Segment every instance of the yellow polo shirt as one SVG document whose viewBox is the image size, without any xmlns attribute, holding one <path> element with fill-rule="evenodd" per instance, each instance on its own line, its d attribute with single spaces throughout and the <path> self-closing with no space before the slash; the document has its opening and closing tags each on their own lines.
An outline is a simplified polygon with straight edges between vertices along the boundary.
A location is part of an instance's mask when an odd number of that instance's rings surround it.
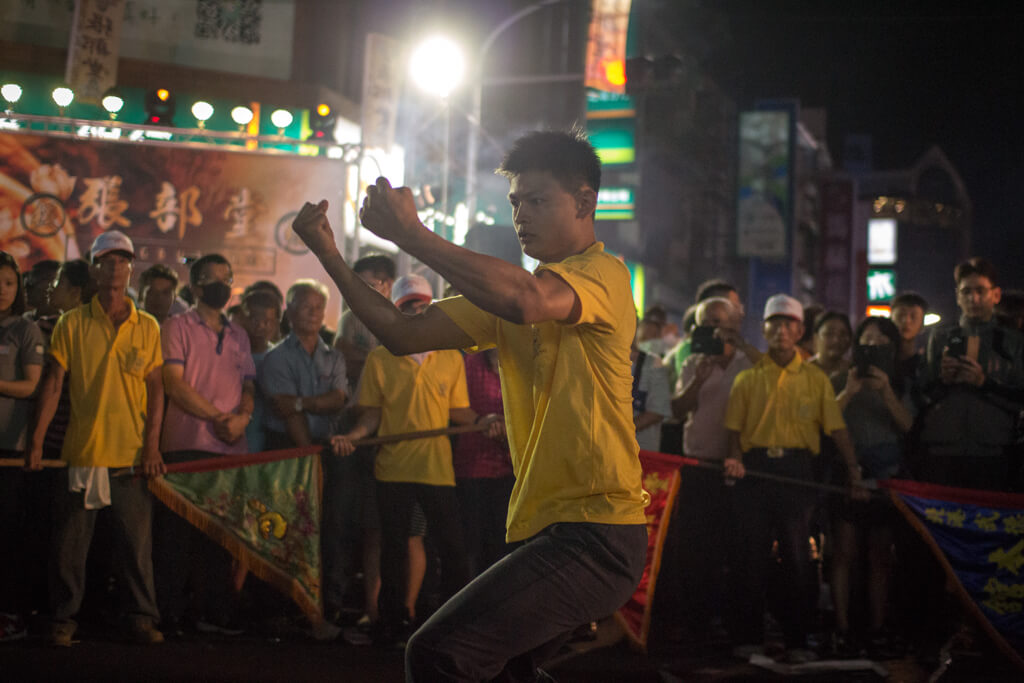
<svg viewBox="0 0 1024 683">
<path fill-rule="evenodd" d="M 753 368 L 742 371 L 735 379 L 730 393 L 725 420 L 726 428 L 740 433 L 741 449 L 745 452 L 753 448 L 779 447 L 810 450 L 814 454 L 820 453 L 820 432 L 829 433 L 846 428 L 830 381 L 822 370 L 804 361 L 798 352 L 792 361 L 784 368 L 775 363 L 767 353 Z"/>
<path fill-rule="evenodd" d="M 138 311 L 129 299 L 130 317 L 116 330 L 97 298 L 62 315 L 53 331 L 50 353 L 66 372 L 70 386 L 71 416 L 62 451 L 62 459 L 72 466 L 126 467 L 140 463 L 144 439 L 147 405 L 146 375 L 163 365 L 159 324 L 150 314 Z"/>
<path fill-rule="evenodd" d="M 461 296 L 436 303 L 475 342 L 477 350 L 497 346 L 507 431 L 516 481 L 509 504 L 506 536 L 510 543 L 528 538 L 557 522 L 585 522 L 619 524 L 645 524 L 644 509 L 650 497 L 644 492 L 632 413 L 630 347 L 635 331 L 635 314 L 628 270 L 621 261 L 604 252 L 603 244 L 596 243 L 580 254 L 539 268 L 559 275 L 575 292 L 581 304 L 581 316 L 575 324 L 550 322 L 520 326 L 481 310 Z"/>
<path fill-rule="evenodd" d="M 427 356 L 422 365 L 409 356 L 395 356 L 381 345 L 369 353 L 361 378 L 358 405 L 381 408 L 380 436 L 398 433 L 445 428 L 449 425 L 450 409 L 470 407 L 463 359 L 460 352 L 453 350 L 434 351 Z M 375 459 L 375 476 L 378 481 L 415 483 L 443 486 L 455 486 L 450 439 L 446 435 L 382 445 Z"/>
</svg>

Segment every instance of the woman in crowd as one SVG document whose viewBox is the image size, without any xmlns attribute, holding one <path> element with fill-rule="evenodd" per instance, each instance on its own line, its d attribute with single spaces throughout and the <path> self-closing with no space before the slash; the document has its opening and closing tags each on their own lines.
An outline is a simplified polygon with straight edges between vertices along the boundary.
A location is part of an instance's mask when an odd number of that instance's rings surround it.
<svg viewBox="0 0 1024 683">
<path fill-rule="evenodd" d="M 896 475 L 903 463 L 904 436 L 910 431 L 914 420 L 901 399 L 902 388 L 895 370 L 900 340 L 899 330 L 888 318 L 869 317 L 859 324 L 853 337 L 856 341 L 854 364 L 845 375 L 836 375 L 833 380 L 838 401 L 854 445 L 863 480 L 887 479 Z M 892 568 L 894 513 L 886 501 L 877 500 L 861 502 L 842 499 L 835 510 L 834 533 L 835 542 L 831 576 L 831 585 L 836 621 L 835 650 L 838 655 L 856 655 L 859 651 L 850 637 L 850 598 L 854 577 L 866 555 L 868 611 L 866 644 L 870 655 L 879 655 L 888 642 L 885 632 L 888 590 Z"/>
<path fill-rule="evenodd" d="M 44 352 L 44 339 L 37 325 L 24 317 L 25 301 L 18 263 L 10 253 L 0 251 L 0 458 L 23 458 L 26 447 L 27 427 L 32 411 L 31 397 L 35 392 L 41 377 Z M 0 558 L 0 615 L 0 639 L 11 639 L 24 636 L 25 628 L 21 618 L 30 608 L 28 565 L 24 557 L 27 539 L 25 504 L 25 474 L 17 467 L 1 467 L 0 475 Z"/>
</svg>

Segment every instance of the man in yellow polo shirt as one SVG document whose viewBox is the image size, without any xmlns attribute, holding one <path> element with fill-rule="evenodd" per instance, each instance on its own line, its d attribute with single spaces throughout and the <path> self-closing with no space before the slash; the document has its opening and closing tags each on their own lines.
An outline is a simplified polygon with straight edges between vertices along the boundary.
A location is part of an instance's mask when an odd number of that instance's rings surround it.
<svg viewBox="0 0 1024 683">
<path fill-rule="evenodd" d="M 159 619 L 155 596 L 151 555 L 152 500 L 145 480 L 130 476 L 132 468 L 140 468 L 147 477 L 162 474 L 165 467 L 158 447 L 163 410 L 162 360 L 159 325 L 151 315 L 138 311 L 126 294 L 135 252 L 130 238 L 113 229 L 98 236 L 91 247 L 92 273 L 99 291 L 92 300 L 62 315 L 53 332 L 48 370 L 41 387 L 28 467 L 40 468 L 44 437 L 56 409 L 66 375 L 70 382 L 71 417 L 61 456 L 68 464 L 55 495 L 54 561 L 51 565 L 52 642 L 69 647 L 77 625 L 73 619 L 80 606 L 85 587 L 85 565 L 99 508 L 109 507 L 116 522 L 114 569 L 129 600 L 128 627 L 131 638 L 142 643 L 160 643 L 164 636 L 153 626 Z"/>
<path fill-rule="evenodd" d="M 350 307 L 394 354 L 445 348 L 498 349 L 505 417 L 516 482 L 509 506 L 507 539 L 521 545 L 463 589 L 428 620 L 411 639 L 406 650 L 407 681 L 535 680 L 538 663 L 559 640 L 579 625 L 608 616 L 626 602 L 642 575 L 647 545 L 644 509 L 648 497 L 643 490 L 632 416 L 630 350 L 636 324 L 628 270 L 595 240 L 594 219 L 602 169 L 594 149 L 583 137 L 573 133 L 537 132 L 518 139 L 498 170 L 509 179 L 513 220 L 523 251 L 543 264 L 532 273 L 500 260 L 465 250 L 432 233 L 420 223 L 410 189 L 393 189 L 383 177 L 370 189 L 360 214 L 363 224 L 433 268 L 464 295 L 432 305 L 417 317 L 404 316 L 360 280 L 340 258 L 326 214 L 327 202 L 305 205 L 293 225 L 339 287 Z"/>
<path fill-rule="evenodd" d="M 409 537 L 414 505 L 419 505 L 427 522 L 428 531 L 437 544 L 441 566 L 441 587 L 446 599 L 455 594 L 470 579 L 456 492 L 450 440 L 446 435 L 382 445 L 375 459 L 376 495 L 381 525 L 381 540 L 378 642 L 406 642 L 415 618 L 415 603 L 426 562 L 420 544 L 415 551 L 419 561 L 410 563 Z M 368 354 L 359 385 L 357 425 L 345 434 L 331 438 L 334 452 L 345 457 L 355 451 L 352 442 L 375 433 L 382 435 L 446 428 L 450 422 L 469 425 L 481 418 L 470 407 L 462 354 L 452 349 L 397 356 L 379 345 Z M 413 316 L 423 311 L 433 299 L 429 282 L 421 275 L 411 274 L 398 279 L 392 289 L 394 305 L 402 312 Z"/>
<path fill-rule="evenodd" d="M 803 307 L 797 300 L 782 293 L 768 298 L 763 317 L 763 334 L 770 348 L 757 364 L 736 376 L 729 397 L 724 426 L 730 433 L 730 452 L 724 463 L 727 476 L 743 478 L 747 469 L 809 481 L 813 480 L 813 459 L 820 451 L 820 432 L 830 435 L 851 471 L 851 482 L 860 482 L 851 442 L 828 377 L 818 368 L 803 361 L 795 346 L 803 334 Z M 735 584 L 730 592 L 734 600 L 731 629 L 737 654 L 745 656 L 753 653 L 763 640 L 764 584 L 773 540 L 778 539 L 785 593 L 779 601 L 781 613 L 775 615 L 783 625 L 787 661 L 800 664 L 815 657 L 806 644 L 813 598 L 809 589 L 813 579 L 808 558 L 809 520 L 816 498 L 813 492 L 797 486 L 789 486 L 751 477 L 737 484 L 737 547 L 740 556 L 734 564 Z"/>
</svg>

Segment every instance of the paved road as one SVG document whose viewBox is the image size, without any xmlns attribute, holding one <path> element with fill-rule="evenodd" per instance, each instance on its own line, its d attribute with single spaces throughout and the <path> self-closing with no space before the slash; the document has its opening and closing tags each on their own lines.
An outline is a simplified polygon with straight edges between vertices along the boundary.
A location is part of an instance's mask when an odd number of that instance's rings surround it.
<svg viewBox="0 0 1024 683">
<path fill-rule="evenodd" d="M 84 630 L 79 644 L 62 650 L 34 640 L 0 644 L 0 681 L 18 683 L 32 681 L 289 681 L 402 682 L 402 655 L 401 651 L 349 646 L 339 641 L 322 643 L 299 637 L 279 638 L 244 636 L 233 638 L 192 635 L 157 646 L 139 646 L 121 642 L 111 632 Z M 776 673 L 733 660 L 718 652 L 646 656 L 620 643 L 607 645 L 617 637 L 613 627 L 604 627 L 596 644 L 581 644 L 547 668 L 560 683 L 675 683 L 679 681 L 792 681 L 796 676 Z M 959 656 L 942 681 L 998 683 L 1023 680 L 1019 672 L 1010 671 L 993 657 Z M 800 681 L 881 681 L 882 677 L 867 671 L 848 673 L 828 671 L 798 676 Z M 927 672 L 909 660 L 884 663 L 893 681 L 925 681 Z"/>
</svg>

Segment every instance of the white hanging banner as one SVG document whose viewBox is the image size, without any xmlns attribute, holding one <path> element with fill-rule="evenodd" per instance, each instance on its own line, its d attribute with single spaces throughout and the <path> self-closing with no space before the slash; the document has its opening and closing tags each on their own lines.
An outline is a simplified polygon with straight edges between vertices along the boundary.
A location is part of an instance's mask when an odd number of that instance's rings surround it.
<svg viewBox="0 0 1024 683">
<path fill-rule="evenodd" d="M 125 8 L 123 0 L 76 0 L 74 16 L 69 40 L 65 79 L 79 101 L 99 104 L 105 92 L 116 85 L 121 31 Z"/>
</svg>

